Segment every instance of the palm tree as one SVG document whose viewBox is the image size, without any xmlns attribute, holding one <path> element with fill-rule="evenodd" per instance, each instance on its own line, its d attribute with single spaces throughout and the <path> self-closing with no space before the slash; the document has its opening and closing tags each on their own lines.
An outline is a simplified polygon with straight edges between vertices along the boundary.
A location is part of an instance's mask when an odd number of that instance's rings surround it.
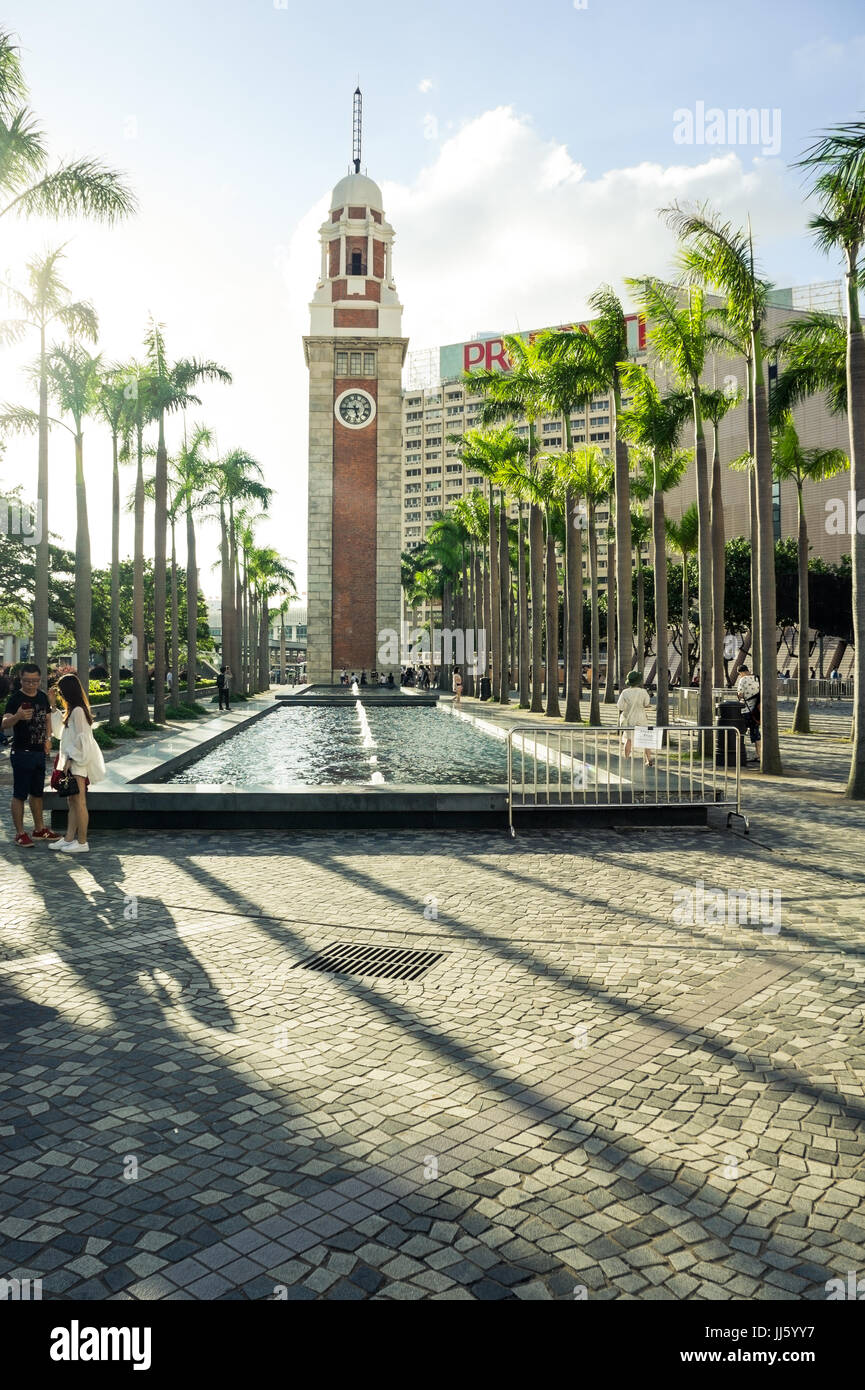
<svg viewBox="0 0 865 1390">
<path fill-rule="evenodd" d="M 758 554 L 756 542 L 758 519 L 754 439 L 754 396 L 753 349 L 750 317 L 732 294 L 723 305 L 713 309 L 714 324 L 708 335 L 711 344 L 730 356 L 744 358 L 746 389 L 730 391 L 731 400 L 746 399 L 748 451 L 729 466 L 748 473 L 750 556 L 750 643 L 753 647 L 753 667 L 755 674 L 760 675 L 760 640 Z M 716 476 L 720 488 L 718 449 L 716 437 L 712 477 L 713 555 L 713 575 L 716 587 L 713 594 L 716 610 L 716 634 L 718 630 L 718 595 L 722 597 L 721 609 L 723 613 L 723 586 L 725 578 L 725 560 L 720 568 L 720 589 L 718 583 L 718 566 L 721 562 L 717 546 L 719 529 L 716 525 Z"/>
<path fill-rule="evenodd" d="M 525 469 L 530 476 L 537 472 L 537 446 L 536 423 L 546 404 L 546 363 L 538 343 L 528 343 L 515 334 L 504 338 L 505 348 L 513 368 L 505 374 L 494 370 L 477 370 L 464 374 L 467 385 L 484 397 L 480 415 L 481 426 L 507 424 L 519 415 L 525 419 L 528 432 Z M 544 542 L 542 509 L 538 501 L 529 501 L 529 572 L 531 615 L 531 711 L 543 712 L 541 690 L 544 565 Z M 504 669 L 499 683 L 507 695 L 507 661 L 500 663 Z M 507 545 L 500 540 L 500 562 Z M 507 626 L 502 621 L 502 635 L 506 638 Z M 506 520 L 501 525 L 506 536 Z"/>
<path fill-rule="evenodd" d="M 657 712 L 657 725 L 663 726 L 669 723 L 668 608 L 667 589 L 666 525 L 664 494 L 679 483 L 687 467 L 692 454 L 677 448 L 679 436 L 691 409 L 691 400 L 685 392 L 661 394 L 656 384 L 643 367 L 630 366 L 622 377 L 631 398 L 631 406 L 622 417 L 622 430 L 637 448 L 637 475 L 632 481 L 632 492 L 641 500 L 652 500 L 653 573 L 655 601 Z"/>
<path fill-rule="evenodd" d="M 713 636 L 712 641 L 713 685 L 720 689 L 726 682 L 724 659 L 725 623 L 725 547 L 726 543 L 719 436 L 720 421 L 741 401 L 741 392 L 713 388 L 702 390 L 701 397 L 703 416 L 712 423 L 712 452 L 709 468 L 711 483 L 711 523 L 713 602 Z"/>
<path fill-rule="evenodd" d="M 645 635 L 645 594 L 644 571 L 641 551 L 652 530 L 651 519 L 647 516 L 638 500 L 638 505 L 632 505 L 631 516 L 631 530 L 633 549 L 633 563 L 636 573 L 636 621 L 635 625 L 637 668 L 642 677 L 645 672 L 646 646 Z M 632 497 L 636 496 L 632 479 L 631 488 Z"/>
<path fill-rule="evenodd" d="M 62 246 L 27 263 L 28 289 L 24 292 L 5 282 L 0 285 L 18 316 L 0 325 L 0 342 L 16 342 L 31 328 L 39 333 L 39 371 L 38 375 L 39 407 L 36 423 L 38 442 L 37 499 L 40 514 L 40 524 L 36 547 L 36 571 L 34 597 L 34 658 L 44 674 L 47 669 L 48 590 L 50 569 L 49 533 L 48 408 L 47 334 L 52 326 L 59 325 L 74 339 L 85 338 L 95 342 L 97 331 L 97 318 L 93 305 L 86 301 L 69 301 L 69 291 L 58 272 L 58 262 L 65 256 Z M 0 187 L 4 162 L 2 150 L 3 117 L 0 111 Z M 4 36 L 0 33 L 0 62 L 9 55 L 8 45 L 4 47 Z M 16 427 L 15 412 L 11 410 L 5 417 L 7 426 Z M 32 421 L 28 415 L 24 428 L 32 429 Z M 23 427 L 19 418 L 17 427 Z"/>
<path fill-rule="evenodd" d="M 699 611 L 701 648 L 698 723 L 706 728 L 713 723 L 711 644 L 713 629 L 713 568 L 710 489 L 703 418 L 701 381 L 706 357 L 708 328 L 704 293 L 698 286 L 688 286 L 684 292 L 684 303 L 680 305 L 674 292 L 662 282 L 652 277 L 629 281 L 650 321 L 649 336 L 662 362 L 671 369 L 680 388 L 690 392 L 693 412 L 698 523 Z"/>
<path fill-rule="evenodd" d="M 119 546 L 120 511 L 120 483 L 119 460 L 121 439 L 127 444 L 131 425 L 126 381 L 121 368 L 116 366 L 105 371 L 99 381 L 94 408 L 108 426 L 112 440 L 112 529 L 111 592 L 110 698 L 109 725 L 116 726 L 120 720 L 120 589 Z"/>
<path fill-rule="evenodd" d="M 569 361 L 580 370 L 589 395 L 604 394 L 612 397 L 611 428 L 611 448 L 615 463 L 615 528 L 614 551 L 615 574 L 608 568 L 610 592 L 616 594 L 617 623 L 620 635 L 630 629 L 631 592 L 630 483 L 627 446 L 618 429 L 618 421 L 622 413 L 622 371 L 629 354 L 627 324 L 621 301 L 609 285 L 603 285 L 589 297 L 588 304 L 597 317 L 578 332 L 556 332 L 545 334 L 541 352 L 549 358 Z M 629 665 L 624 640 L 619 643 L 618 684 L 623 689 Z M 610 633 L 617 626 L 608 615 L 608 653 L 610 649 Z"/>
<path fill-rule="evenodd" d="M 587 512 L 590 580 L 591 590 L 591 621 L 590 652 L 591 674 L 589 724 L 596 727 L 601 724 L 599 693 L 599 664 L 600 642 L 598 563 L 596 513 L 598 505 L 609 498 L 614 485 L 614 463 L 596 446 L 584 446 L 569 455 L 563 455 L 560 466 L 566 474 L 568 485 L 585 503 Z"/>
<path fill-rule="evenodd" d="M 824 133 L 808 148 L 798 164 L 814 177 L 814 191 L 820 203 L 820 212 L 809 222 L 819 248 L 827 252 L 840 253 L 844 258 L 847 306 L 847 343 L 846 368 L 852 492 L 857 501 L 865 496 L 865 341 L 859 297 L 862 269 L 860 262 L 865 236 L 865 122 L 860 121 L 837 126 Z M 865 799 L 865 643 L 860 636 L 865 629 L 865 540 L 854 524 L 852 540 L 853 585 L 853 629 L 856 635 L 854 674 L 853 748 L 846 796 L 852 799 Z"/>
<path fill-rule="evenodd" d="M 817 483 L 849 468 L 847 456 L 839 449 L 802 449 L 792 417 L 788 415 L 774 434 L 774 470 L 777 481 L 793 481 L 797 490 L 798 522 L 799 647 L 798 656 L 798 690 L 793 722 L 793 732 L 810 733 L 808 697 L 809 665 L 809 635 L 808 544 L 807 523 L 803 503 L 803 488 L 806 482 Z"/>
<path fill-rule="evenodd" d="M 12 213 L 25 216 L 43 216 L 51 219 L 89 217 L 110 223 L 133 212 L 136 206 L 135 198 L 116 171 L 93 159 L 80 159 L 64 163 L 49 171 L 49 156 L 43 131 L 39 129 L 33 114 L 24 104 L 28 91 L 20 64 L 19 51 L 9 30 L 0 32 L 0 217 Z"/>
<path fill-rule="evenodd" d="M 273 492 L 262 481 L 263 474 L 260 464 L 242 449 L 234 449 L 211 468 L 205 493 L 201 499 L 202 505 L 215 508 L 220 527 L 222 664 L 230 666 L 236 681 L 240 678 L 242 665 L 240 619 L 237 601 L 237 578 L 238 574 L 236 520 L 235 512 L 250 502 L 265 509 Z"/>
<path fill-rule="evenodd" d="M 697 552 L 699 541 L 699 524 L 697 507 L 694 502 L 682 515 L 678 522 L 667 517 L 665 521 L 666 534 L 673 547 L 682 556 L 682 663 L 681 688 L 690 688 L 691 678 L 690 653 L 690 619 L 689 564 L 690 556 Z M 706 634 L 701 630 L 700 636 L 701 652 L 705 650 Z"/>
<path fill-rule="evenodd" d="M 190 440 L 185 439 L 175 463 L 179 505 L 184 509 L 186 529 L 187 645 L 187 695 L 190 702 L 195 700 L 198 659 L 197 651 L 198 629 L 198 578 L 195 517 L 201 497 L 206 490 L 213 466 L 208 454 L 214 443 L 212 431 L 202 424 L 193 426 Z"/>
<path fill-rule="evenodd" d="M 498 687 L 498 701 L 504 705 L 510 702 L 508 681 L 510 633 L 509 611 L 511 582 L 507 524 L 507 495 L 524 496 L 526 479 L 532 476 L 533 461 L 530 468 L 531 441 L 519 436 L 511 425 L 506 425 L 500 429 L 468 430 L 460 442 L 460 453 L 467 465 L 487 478 L 490 488 L 488 515 L 490 559 L 490 612 L 494 679 Z M 518 531 L 519 657 L 521 698 L 528 685 L 528 624 L 521 506 Z M 539 693 L 541 680 L 535 671 L 535 684 Z M 497 489 L 500 496 L 499 506 L 495 507 Z"/>
<path fill-rule="evenodd" d="M 136 473 L 134 500 L 132 651 L 132 706 L 130 722 L 138 727 L 150 723 L 147 693 L 148 678 L 144 588 L 144 527 L 145 521 L 144 432 L 152 417 L 151 381 L 146 365 L 133 360 L 119 369 L 125 382 L 124 391 L 128 407 L 130 432 L 121 451 L 121 458 L 129 459 L 134 438 Z"/>
<path fill-rule="evenodd" d="M 75 447 L 76 528 L 74 619 L 78 671 L 86 692 L 89 676 L 89 659 L 91 616 L 91 562 L 85 479 L 83 469 L 83 419 L 93 410 L 101 371 L 100 357 L 91 357 L 81 345 L 74 344 L 67 346 L 54 346 L 48 353 L 44 367 L 48 392 L 57 402 L 61 414 L 71 414 L 73 423 L 70 427 L 62 418 L 46 417 L 47 426 L 57 425 L 72 433 Z M 7 407 L 0 426 L 35 433 L 41 428 L 41 414 L 24 407 Z M 33 369 L 34 382 L 39 382 L 43 366 L 40 361 Z"/>
<path fill-rule="evenodd" d="M 759 635 L 761 682 L 761 771 L 780 776 L 782 769 L 778 724 L 777 687 L 777 639 L 774 530 L 772 502 L 772 453 L 768 414 L 765 326 L 768 285 L 758 274 L 750 225 L 746 232 L 727 223 L 706 209 L 686 210 L 674 204 L 665 211 L 667 222 L 682 242 L 681 260 L 691 275 L 724 294 L 738 324 L 747 327 L 751 342 L 750 365 L 751 379 L 750 397 L 753 407 L 753 445 L 757 522 L 757 570 L 759 593 Z"/>
<path fill-rule="evenodd" d="M 155 515 L 154 578 L 154 722 L 164 720 L 165 701 L 166 524 L 167 520 L 167 451 L 165 437 L 165 414 L 201 402 L 190 390 L 197 383 L 216 380 L 231 383 L 231 373 L 215 362 L 200 362 L 195 359 L 182 359 L 169 364 L 164 339 L 164 327 L 151 318 L 145 338 L 146 360 L 149 368 L 154 416 L 158 429 L 154 506 Z"/>
<path fill-rule="evenodd" d="M 75 614 L 76 660 L 80 680 L 87 691 L 89 681 L 92 592 L 91 587 L 91 552 L 83 458 L 83 421 L 94 408 L 101 372 L 101 358 L 92 356 L 81 345 L 55 346 L 49 354 L 48 365 L 49 393 L 57 402 L 61 415 L 68 414 L 72 416 L 75 452 L 76 532 L 75 569 Z"/>
</svg>

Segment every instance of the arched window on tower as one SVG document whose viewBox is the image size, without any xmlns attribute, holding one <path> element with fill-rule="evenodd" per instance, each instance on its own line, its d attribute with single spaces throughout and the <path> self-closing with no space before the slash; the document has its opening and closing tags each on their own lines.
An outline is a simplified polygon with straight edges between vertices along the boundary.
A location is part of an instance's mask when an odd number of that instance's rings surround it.
<svg viewBox="0 0 865 1390">
<path fill-rule="evenodd" d="M 356 249 L 351 255 L 351 276 L 360 276 L 364 274 L 362 259 L 362 253 Z"/>
</svg>

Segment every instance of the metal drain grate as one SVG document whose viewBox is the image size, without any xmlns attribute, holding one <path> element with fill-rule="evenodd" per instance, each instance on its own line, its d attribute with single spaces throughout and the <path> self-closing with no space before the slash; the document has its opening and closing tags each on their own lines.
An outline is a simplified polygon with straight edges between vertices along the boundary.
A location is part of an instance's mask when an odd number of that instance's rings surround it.
<svg viewBox="0 0 865 1390">
<path fill-rule="evenodd" d="M 393 979 L 414 980 L 427 973 L 446 953 L 442 952 L 353 944 L 335 944 L 295 967 L 329 973 L 382 977 Z"/>
</svg>

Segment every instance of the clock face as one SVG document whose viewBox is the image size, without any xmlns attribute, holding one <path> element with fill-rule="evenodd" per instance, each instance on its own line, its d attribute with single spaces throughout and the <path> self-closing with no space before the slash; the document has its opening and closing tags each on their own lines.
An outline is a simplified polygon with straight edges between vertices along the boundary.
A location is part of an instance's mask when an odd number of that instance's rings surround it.
<svg viewBox="0 0 865 1390">
<path fill-rule="evenodd" d="M 335 413 L 338 420 L 344 425 L 350 428 L 362 428 L 371 422 L 375 415 L 376 410 L 374 398 L 365 391 L 353 389 L 344 392 L 338 397 L 335 403 Z"/>
</svg>

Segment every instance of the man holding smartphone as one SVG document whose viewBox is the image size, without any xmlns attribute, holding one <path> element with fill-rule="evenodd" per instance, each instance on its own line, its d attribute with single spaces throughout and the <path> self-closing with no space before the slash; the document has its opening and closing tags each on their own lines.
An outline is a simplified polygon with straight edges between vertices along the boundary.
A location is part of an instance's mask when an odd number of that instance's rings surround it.
<svg viewBox="0 0 865 1390">
<path fill-rule="evenodd" d="M 13 775 L 12 817 L 16 833 L 15 844 L 21 847 L 32 847 L 37 840 L 53 841 L 60 838 L 57 833 L 45 827 L 43 821 L 43 793 L 46 771 L 46 757 L 51 751 L 51 708 L 48 697 L 40 688 L 41 670 L 36 664 L 22 665 L 20 673 L 20 689 L 9 695 L 2 721 L 3 730 L 12 730 L 12 748 L 10 759 Z M 32 837 L 24 830 L 24 807 L 28 798 L 35 828 Z"/>
</svg>

